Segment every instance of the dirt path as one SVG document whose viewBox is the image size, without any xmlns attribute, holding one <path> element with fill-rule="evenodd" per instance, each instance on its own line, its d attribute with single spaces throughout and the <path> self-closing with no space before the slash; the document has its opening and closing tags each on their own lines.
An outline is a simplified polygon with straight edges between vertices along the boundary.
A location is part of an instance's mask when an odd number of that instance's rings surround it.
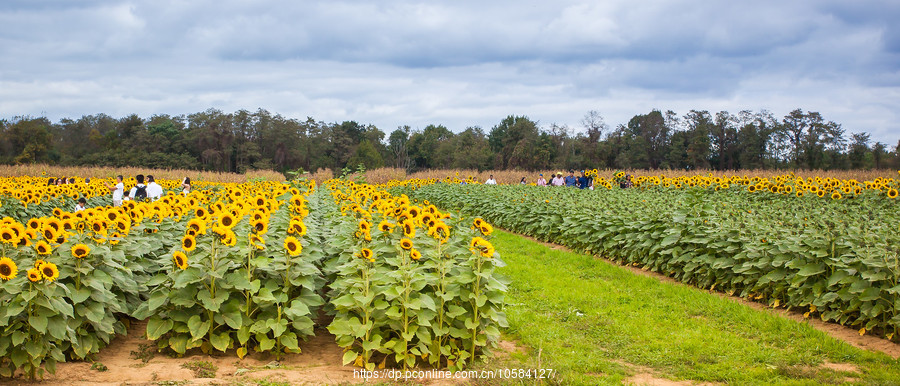
<svg viewBox="0 0 900 386">
<path fill-rule="evenodd" d="M 191 352 L 183 358 L 171 358 L 163 354 L 156 354 L 145 363 L 131 352 L 153 353 L 154 343 L 145 339 L 146 322 L 137 322 L 131 326 L 127 336 L 117 338 L 97 356 L 97 361 L 107 367 L 106 371 L 91 370 L 92 363 L 76 362 L 59 364 L 55 375 L 48 376 L 43 384 L 50 385 L 101 385 L 148 384 L 166 381 L 173 383 L 208 384 L 236 384 L 247 383 L 254 384 L 259 380 L 264 380 L 294 384 L 335 384 L 358 383 L 361 379 L 354 379 L 354 368 L 341 366 L 342 349 L 335 343 L 335 337 L 323 329 L 317 330 L 315 337 L 301 344 L 302 354 L 289 355 L 276 363 L 273 356 L 257 354 L 239 360 L 233 352 L 213 356 Z M 215 378 L 200 378 L 182 365 L 191 362 L 205 362 L 215 365 Z"/>
<path fill-rule="evenodd" d="M 763 304 L 721 292 L 705 290 L 707 292 L 732 301 L 749 306 L 755 309 L 764 311 L 799 322 L 808 324 L 812 327 L 858 348 L 871 351 L 880 351 L 896 359 L 900 358 L 900 345 L 879 337 L 871 335 L 864 335 L 860 336 L 857 330 L 834 323 L 823 321 L 819 318 L 804 318 L 802 313 L 781 308 L 774 309 Z M 665 282 L 692 288 L 696 287 L 682 283 L 666 275 L 628 265 L 624 266 L 602 257 L 596 255 L 595 258 L 611 265 L 626 269 L 636 274 L 653 278 Z M 574 251 L 564 246 L 539 240 L 535 238 L 506 230 L 503 231 L 517 235 L 556 250 L 563 250 L 568 252 L 584 254 L 582 252 Z"/>
</svg>

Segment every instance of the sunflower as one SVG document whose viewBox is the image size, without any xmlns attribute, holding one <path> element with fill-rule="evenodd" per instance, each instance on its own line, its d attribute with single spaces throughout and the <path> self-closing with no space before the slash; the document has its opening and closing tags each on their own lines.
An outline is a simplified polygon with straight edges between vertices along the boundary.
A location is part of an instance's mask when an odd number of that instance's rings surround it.
<svg viewBox="0 0 900 386">
<path fill-rule="evenodd" d="M 256 234 L 266 234 L 268 230 L 268 222 L 261 219 L 257 220 L 255 220 L 251 222 L 251 226 Z"/>
<path fill-rule="evenodd" d="M 887 197 L 891 198 L 892 199 L 897 198 L 898 194 L 898 193 L 897 189 L 891 188 L 887 191 Z"/>
<path fill-rule="evenodd" d="M 27 271 L 27 273 L 28 279 L 32 282 L 36 282 L 41 280 L 42 276 L 40 270 L 37 268 L 32 268 Z"/>
<path fill-rule="evenodd" d="M 304 223 L 300 220 L 291 220 L 289 224 L 288 230 L 287 230 L 289 234 L 295 234 L 300 237 L 304 236 L 307 232 L 307 228 Z"/>
<path fill-rule="evenodd" d="M 62 226 L 60 220 L 56 218 L 49 218 L 45 220 L 43 225 L 45 229 L 48 227 L 52 228 L 54 231 L 58 232 L 61 230 Z"/>
<path fill-rule="evenodd" d="M 197 208 L 195 211 L 195 217 L 198 218 L 204 218 L 207 216 L 208 212 L 207 210 L 201 207 L 202 208 Z"/>
<path fill-rule="evenodd" d="M 181 243 L 183 248 L 185 252 L 189 252 L 193 251 L 196 247 L 196 241 L 194 237 L 189 235 L 185 235 L 187 236 L 184 236 Z"/>
<path fill-rule="evenodd" d="M 39 255 L 49 255 L 52 251 L 52 247 L 44 240 L 40 240 L 42 241 L 38 241 L 34 246 L 35 251 L 36 250 Z"/>
<path fill-rule="evenodd" d="M 0 258 L 0 279 L 6 281 L 12 279 L 16 277 L 18 268 L 14 261 L 13 261 L 7 257 L 2 257 L 4 258 Z"/>
<path fill-rule="evenodd" d="M 821 198 L 825 196 L 826 194 L 825 190 L 818 190 L 816 193 L 817 196 Z"/>
<path fill-rule="evenodd" d="M 41 273 L 44 279 L 49 280 L 47 281 L 52 281 L 56 280 L 59 276 L 59 272 L 57 266 L 53 263 L 45 262 L 38 268 Z"/>
<path fill-rule="evenodd" d="M 840 200 L 842 197 L 841 193 L 838 191 L 834 191 L 831 195 L 832 200 Z"/>
<path fill-rule="evenodd" d="M 92 231 L 96 233 L 102 233 L 107 227 L 105 222 L 101 219 L 95 219 L 95 220 L 91 222 L 90 226 Z"/>
<path fill-rule="evenodd" d="M 71 249 L 71 250 L 73 257 L 80 259 L 86 257 L 90 252 L 90 247 L 84 244 L 75 244 Z"/>
<path fill-rule="evenodd" d="M 483 235 L 488 236 L 493 232 L 493 228 L 490 224 L 486 222 L 482 222 L 481 226 L 479 228 L 480 231 Z"/>
<path fill-rule="evenodd" d="M 448 241 L 450 232 L 449 228 L 445 223 L 441 222 L 436 222 L 434 226 L 429 229 L 429 233 L 433 238 L 438 239 L 441 243 L 445 243 Z"/>
<path fill-rule="evenodd" d="M 264 250 L 265 248 L 265 242 L 261 235 L 259 234 L 251 234 L 249 237 L 249 244 L 254 248 L 258 250 Z"/>
<path fill-rule="evenodd" d="M 482 257 L 490 257 L 494 255 L 495 250 L 491 243 L 484 239 L 480 237 L 476 237 L 472 239 L 470 244 L 471 250 L 475 253 L 480 253 Z"/>
<path fill-rule="evenodd" d="M 388 233 L 392 232 L 393 228 L 397 225 L 385 220 L 384 220 L 379 223 L 378 228 L 381 232 Z"/>
<path fill-rule="evenodd" d="M 415 231 L 415 226 L 413 222 L 411 221 L 403 221 L 402 226 L 403 232 L 405 237 L 410 238 L 414 237 L 416 232 Z"/>
<path fill-rule="evenodd" d="M 27 223 L 27 228 L 30 229 L 39 230 L 41 227 L 41 221 L 35 218 L 31 218 Z"/>
<path fill-rule="evenodd" d="M 195 230 L 196 234 L 205 234 L 206 230 L 206 223 L 202 220 L 198 218 L 195 218 L 188 221 L 187 227 Z"/>
<path fill-rule="evenodd" d="M 173 254 L 173 261 L 177 267 L 183 270 L 187 268 L 188 266 L 187 260 L 187 256 L 184 252 L 180 251 L 175 251 Z"/>
<path fill-rule="evenodd" d="M 12 244 L 18 244 L 20 239 L 14 230 L 10 228 L 3 228 L 0 232 L 0 239 L 3 243 Z"/>
<path fill-rule="evenodd" d="M 358 226 L 359 232 L 363 233 L 367 233 L 371 230 L 372 224 L 368 221 L 364 219 L 359 221 Z"/>
<path fill-rule="evenodd" d="M 228 246 L 232 246 L 236 245 L 236 234 L 230 229 L 228 229 L 226 233 L 222 238 L 221 240 L 224 245 Z"/>
<path fill-rule="evenodd" d="M 369 262 L 374 262 L 374 253 L 371 249 L 365 248 L 360 251 L 358 255 L 364 259 L 371 261 Z"/>
<path fill-rule="evenodd" d="M 413 243 L 410 239 L 406 238 L 402 238 L 404 239 L 401 239 L 400 244 L 401 248 L 406 249 L 404 250 L 409 250 L 413 247 Z"/>
<path fill-rule="evenodd" d="M 410 252 L 410 257 L 414 260 L 418 261 L 421 257 L 422 256 L 420 252 L 419 251 L 415 249 L 411 249 Z"/>
<path fill-rule="evenodd" d="M 299 255 L 302 251 L 302 246 L 298 239 L 292 236 L 290 236 L 285 239 L 284 243 L 284 247 L 287 253 L 291 256 L 295 256 Z"/>
<path fill-rule="evenodd" d="M 51 241 L 55 241 L 58 237 L 59 236 L 57 232 L 54 228 L 50 227 L 45 227 L 42 231 L 42 235 L 46 240 Z"/>
<path fill-rule="evenodd" d="M 226 212 L 220 217 L 219 222 L 222 226 L 230 229 L 231 228 L 235 225 L 236 225 L 237 221 L 235 217 L 232 213 Z"/>
</svg>

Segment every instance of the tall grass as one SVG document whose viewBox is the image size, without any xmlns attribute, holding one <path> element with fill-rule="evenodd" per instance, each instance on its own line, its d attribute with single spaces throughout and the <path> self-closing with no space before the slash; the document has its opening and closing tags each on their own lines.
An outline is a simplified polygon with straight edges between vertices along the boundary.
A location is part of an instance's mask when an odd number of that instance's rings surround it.
<svg viewBox="0 0 900 386">
<path fill-rule="evenodd" d="M 158 179 L 179 180 L 187 176 L 195 181 L 202 181 L 232 183 L 241 183 L 256 179 L 264 179 L 272 181 L 281 181 L 285 179 L 282 174 L 274 171 L 266 170 L 250 171 L 244 174 L 229 173 L 176 169 L 152 169 L 129 167 L 118 168 L 112 167 L 87 167 L 83 166 L 77 167 L 53 166 L 40 164 L 10 166 L 6 165 L 0 165 L 0 177 L 37 176 L 53 177 L 110 178 L 120 174 L 126 177 L 134 176 L 138 174 L 151 175 Z"/>
</svg>

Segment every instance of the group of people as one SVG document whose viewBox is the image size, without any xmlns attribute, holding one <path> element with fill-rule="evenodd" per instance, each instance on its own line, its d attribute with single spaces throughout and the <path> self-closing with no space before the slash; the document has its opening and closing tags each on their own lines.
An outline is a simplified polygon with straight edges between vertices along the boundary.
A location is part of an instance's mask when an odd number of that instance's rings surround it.
<svg viewBox="0 0 900 386">
<path fill-rule="evenodd" d="M 570 170 L 569 175 L 564 177 L 561 172 L 556 174 L 555 176 L 551 175 L 551 180 L 548 182 L 540 172 L 536 185 L 539 186 L 563 186 L 594 190 L 594 182 L 592 177 L 588 176 L 585 170 L 581 170 L 581 176 L 576 176 L 574 170 Z M 620 185 L 621 188 L 628 188 L 632 187 L 631 176 L 626 174 L 624 181 Z M 484 184 L 489 185 L 496 185 L 497 183 L 492 173 Z M 526 177 L 522 177 L 520 184 L 524 185 L 528 183 Z"/>
<path fill-rule="evenodd" d="M 74 177 L 65 178 L 67 177 L 59 177 L 57 178 L 49 178 L 48 183 L 47 181 L 47 186 L 62 185 L 75 184 L 76 182 Z M 86 178 L 84 183 L 89 184 L 90 182 L 90 178 Z"/>
<path fill-rule="evenodd" d="M 117 176 L 115 185 L 105 184 L 112 193 L 112 202 L 113 206 L 121 206 L 124 201 L 135 200 L 146 200 L 155 201 L 164 195 L 164 189 L 157 183 L 152 175 L 146 175 L 139 174 L 135 176 L 136 185 L 129 190 L 126 195 L 124 181 L 122 174 Z M 181 182 L 182 194 L 186 196 L 191 192 L 191 181 L 189 177 L 185 177 Z M 78 199 L 74 212 L 76 212 L 86 209 L 86 198 L 82 197 Z M 54 185 L 54 179 L 50 178 L 49 185 Z M 86 178 L 84 183 L 90 183 L 90 179 Z M 74 178 L 71 178 L 68 183 L 74 183 Z"/>
</svg>

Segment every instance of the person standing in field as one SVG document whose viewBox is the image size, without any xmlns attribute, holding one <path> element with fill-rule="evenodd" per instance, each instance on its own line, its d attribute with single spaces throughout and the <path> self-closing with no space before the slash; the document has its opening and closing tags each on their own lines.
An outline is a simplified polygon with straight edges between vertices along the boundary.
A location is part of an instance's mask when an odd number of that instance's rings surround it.
<svg viewBox="0 0 900 386">
<path fill-rule="evenodd" d="M 539 177 L 537 181 L 537 186 L 547 186 L 547 182 L 544 178 L 542 173 L 538 175 L 540 176 Z"/>
<path fill-rule="evenodd" d="M 144 183 L 144 175 L 139 174 L 134 178 L 137 182 L 136 186 L 132 188 L 128 196 L 129 200 L 143 200 L 147 198 L 148 194 L 147 187 Z"/>
<path fill-rule="evenodd" d="M 164 194 L 163 189 L 160 185 L 156 183 L 154 178 L 152 175 L 148 175 L 147 178 L 148 182 L 147 189 L 147 196 L 153 201 L 157 200 Z"/>
<path fill-rule="evenodd" d="M 568 187 L 577 187 L 578 180 L 577 179 L 574 174 L 574 170 L 569 170 L 569 175 L 565 177 L 565 185 Z"/>
<path fill-rule="evenodd" d="M 75 208 L 74 212 L 76 212 L 84 210 L 86 207 L 86 201 L 84 197 L 80 197 Z"/>
<path fill-rule="evenodd" d="M 552 186 L 561 186 L 564 184 L 564 180 L 561 172 L 558 172 L 556 176 L 552 178 L 551 183 Z"/>
<path fill-rule="evenodd" d="M 124 191 L 123 176 L 119 174 L 116 178 L 117 183 L 114 187 L 106 184 L 107 188 L 112 191 L 113 195 L 113 206 L 121 206 L 123 201 Z"/>
<path fill-rule="evenodd" d="M 581 175 L 578 179 L 578 185 L 577 183 L 578 188 L 582 189 L 586 189 L 590 186 L 591 182 L 591 178 L 587 176 L 585 170 L 581 170 Z"/>
<path fill-rule="evenodd" d="M 487 185 L 497 185 L 496 179 L 495 181 L 493 174 L 492 176 L 492 173 L 489 177 L 489 179 L 484 183 Z"/>
<path fill-rule="evenodd" d="M 185 197 L 186 196 L 191 192 L 191 182 L 189 177 L 185 177 L 182 182 L 182 188 L 183 188 L 182 193 Z"/>
<path fill-rule="evenodd" d="M 522 177 L 521 181 L 520 179 L 520 183 L 521 185 L 525 185 L 527 184 L 526 179 L 526 177 Z"/>
</svg>

